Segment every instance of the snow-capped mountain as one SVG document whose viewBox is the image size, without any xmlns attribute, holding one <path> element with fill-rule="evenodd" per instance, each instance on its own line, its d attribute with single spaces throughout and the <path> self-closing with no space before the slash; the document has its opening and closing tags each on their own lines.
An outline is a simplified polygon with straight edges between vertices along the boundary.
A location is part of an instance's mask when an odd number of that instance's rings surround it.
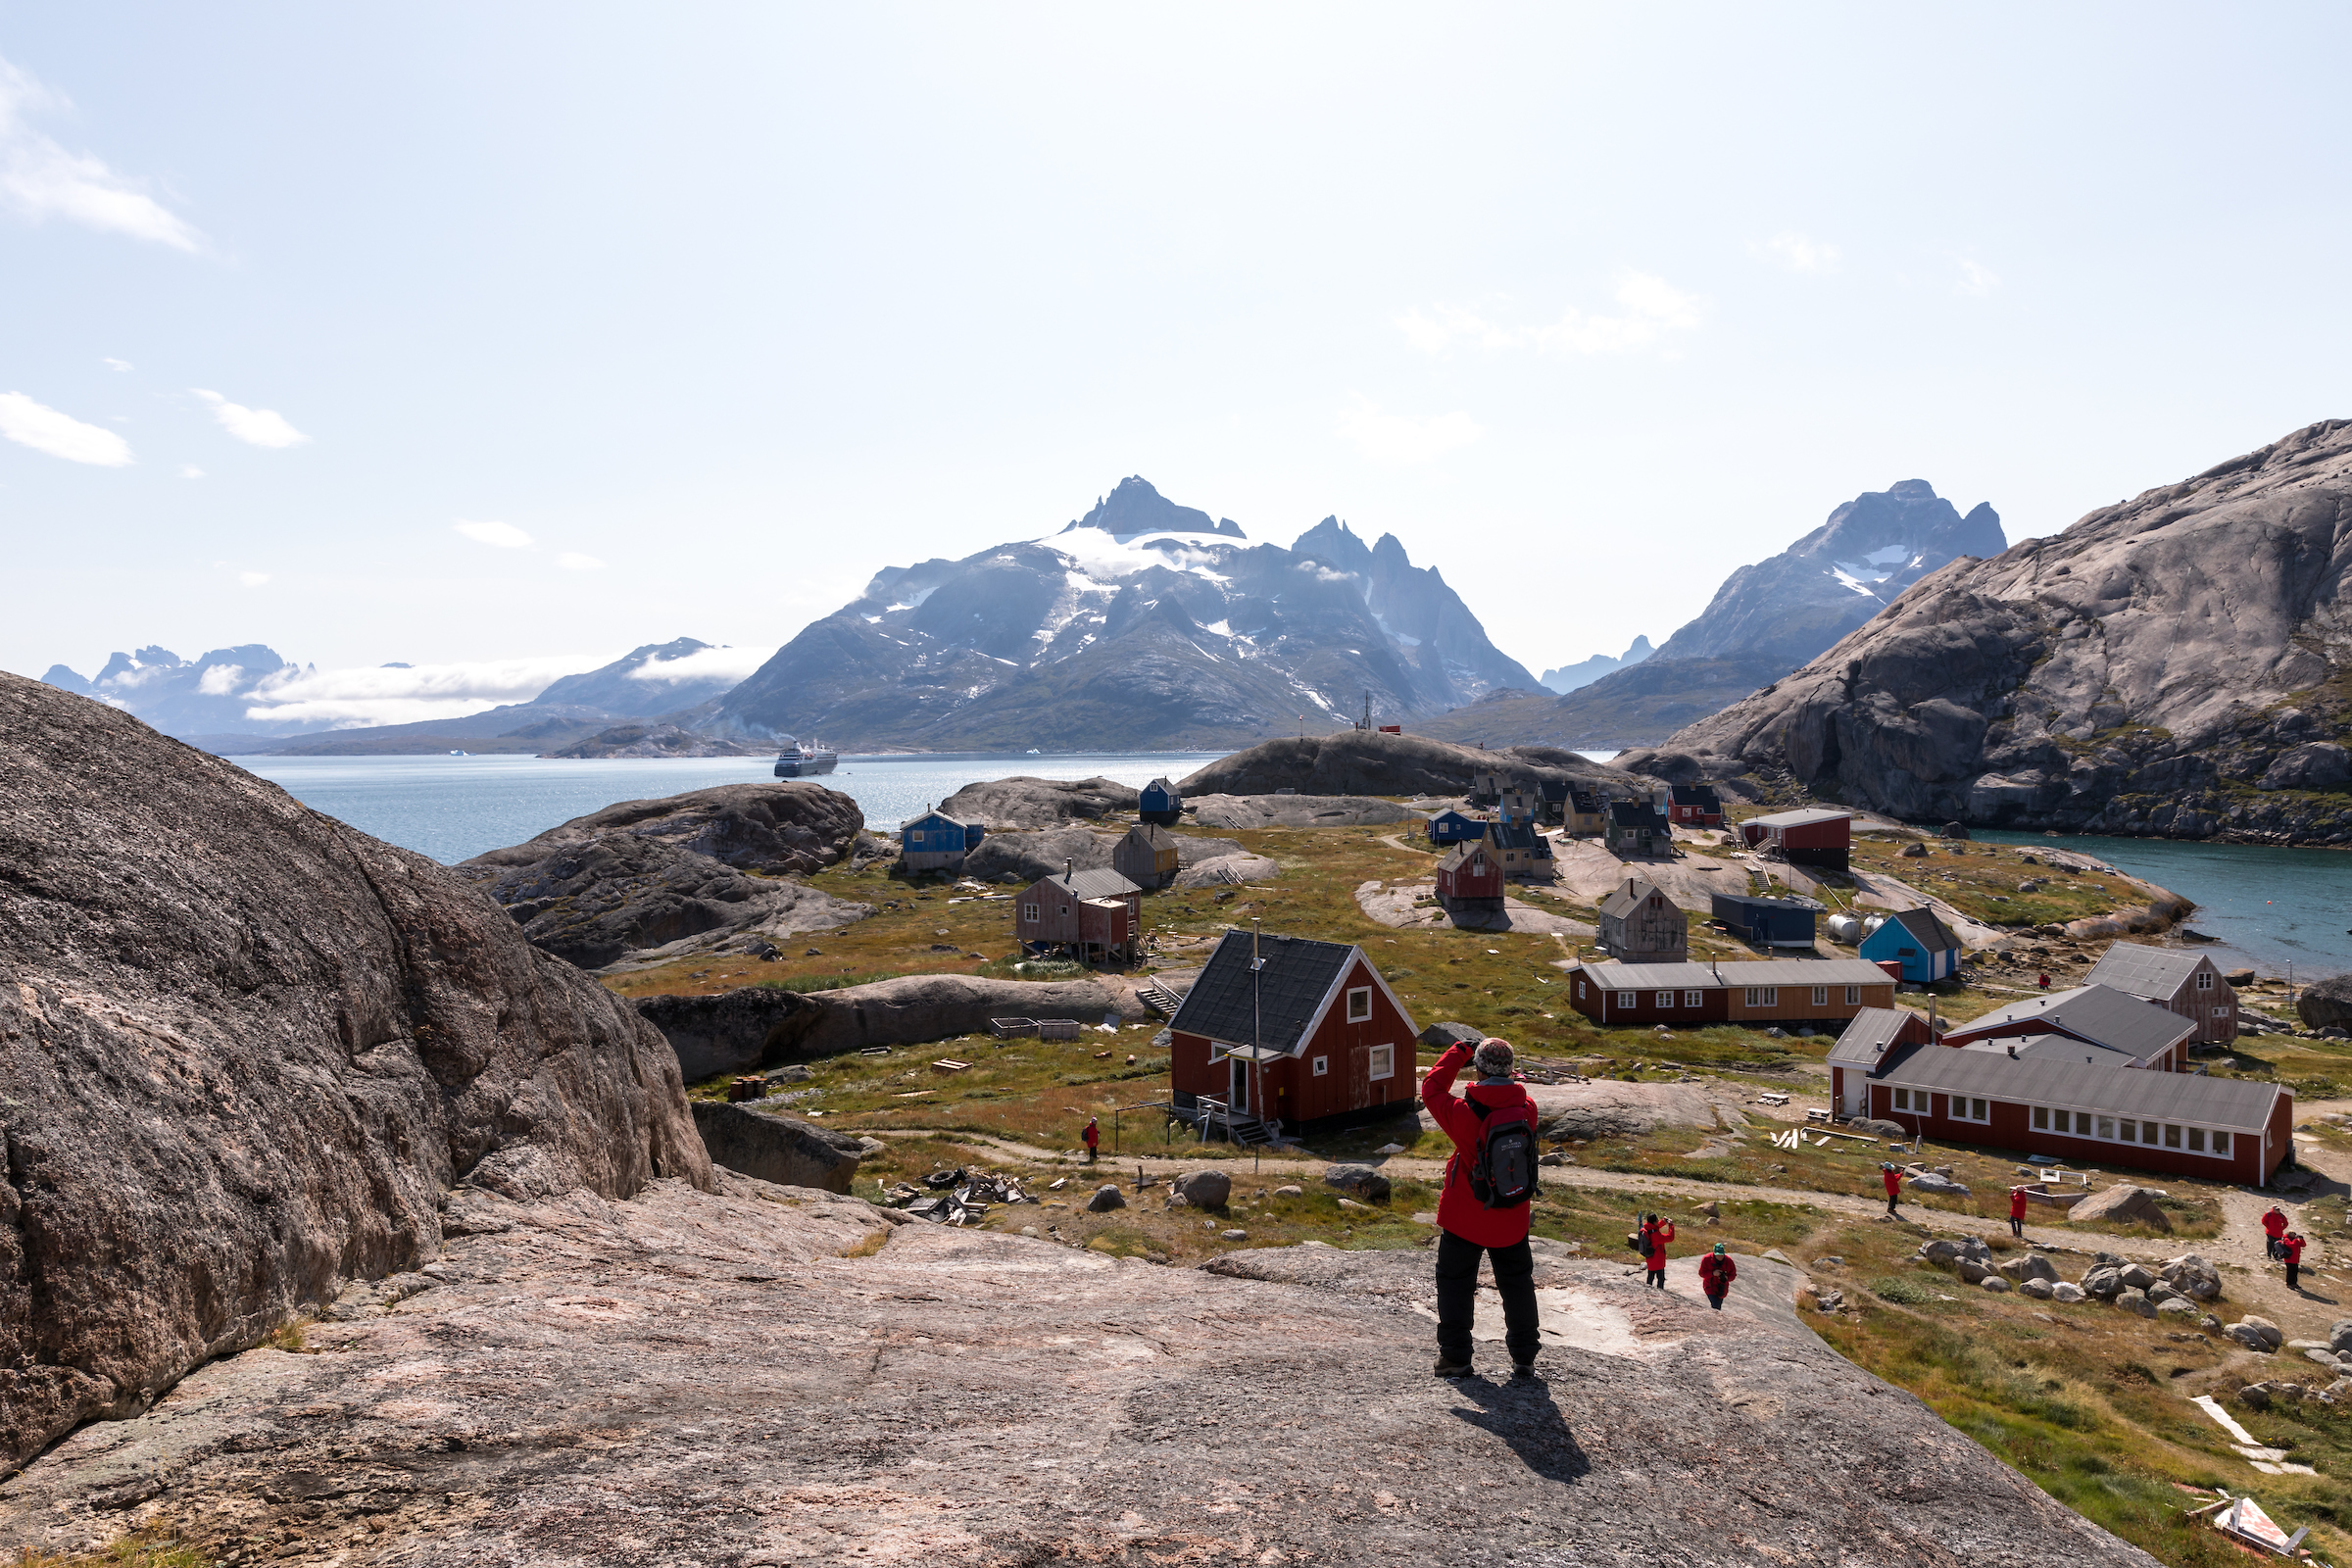
<svg viewBox="0 0 2352 1568">
<path fill-rule="evenodd" d="M 849 747 L 992 748 L 1229 745 L 1358 717 L 1367 695 L 1377 720 L 1394 721 L 1453 707 L 1498 685 L 1533 685 L 1533 676 L 1497 651 L 1437 568 L 1415 569 L 1393 535 L 1368 547 L 1337 518 L 1327 518 L 1289 548 L 1248 542 L 1237 523 L 1169 502 L 1139 476 L 1127 478 L 1083 518 L 1044 537 L 878 572 L 859 599 L 805 629 L 699 724 L 722 734 L 797 735 Z"/>
</svg>

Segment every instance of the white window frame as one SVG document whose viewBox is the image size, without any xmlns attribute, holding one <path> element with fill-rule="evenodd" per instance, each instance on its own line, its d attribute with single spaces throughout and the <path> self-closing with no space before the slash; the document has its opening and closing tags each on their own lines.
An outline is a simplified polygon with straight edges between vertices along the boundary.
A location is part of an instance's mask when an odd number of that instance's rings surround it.
<svg viewBox="0 0 2352 1568">
<path fill-rule="evenodd" d="M 1032 903 L 1025 903 L 1021 906 L 1023 923 L 1036 923 L 1040 920 L 1039 905 Z"/>
<path fill-rule="evenodd" d="M 1655 1005 L 1661 1009 L 1672 1009 L 1676 1004 L 1676 993 L 1672 990 L 1660 990 L 1655 995 Z"/>
<path fill-rule="evenodd" d="M 2211 1148 L 2209 1152 L 2214 1157 L 2229 1158 L 2233 1157 L 2231 1151 L 2231 1133 L 2225 1129 L 2213 1129 L 2210 1136 Z"/>
<path fill-rule="evenodd" d="M 1950 1097 L 1951 1105 L 1950 1116 L 1953 1120 L 1984 1124 L 1989 1124 L 1989 1101 L 1954 1095 Z"/>
<path fill-rule="evenodd" d="M 1312 1076 L 1318 1077 L 1327 1076 L 1329 1071 L 1329 1055 L 1318 1055 L 1311 1058 L 1311 1068 Z"/>
<path fill-rule="evenodd" d="M 1847 986 L 1845 990 L 1845 1003 L 1849 1005 L 1859 1005 L 1861 1002 L 1861 988 L 1857 986 Z"/>
<path fill-rule="evenodd" d="M 1347 994 L 1347 1021 L 1351 1023 L 1369 1021 L 1372 1015 L 1372 989 L 1368 987 L 1350 988 Z"/>
<path fill-rule="evenodd" d="M 2148 1121 L 2143 1119 L 2140 1124 L 2140 1147 L 2157 1147 L 2159 1138 L 2159 1123 Z"/>
<path fill-rule="evenodd" d="M 2186 1152 L 2204 1153 L 2206 1141 L 2206 1129 L 2196 1126 L 2189 1126 L 2185 1128 Z"/>
<path fill-rule="evenodd" d="M 1813 988 L 1812 1005 L 1825 1006 L 1829 1004 L 1828 998 L 1829 988 L 1825 986 L 1817 986 Z"/>
<path fill-rule="evenodd" d="M 2120 1118 L 2117 1135 L 2117 1141 L 2135 1146 L 2138 1141 L 2138 1122 L 2136 1118 Z"/>
<path fill-rule="evenodd" d="M 2031 1125 L 2033 1130 L 2042 1132 L 2050 1131 L 2050 1108 L 2045 1106 L 2033 1106 L 2031 1114 Z"/>
<path fill-rule="evenodd" d="M 2196 976 L 2196 990 L 2207 991 L 2214 989 L 2214 982 L 2215 976 L 2210 971 L 2200 970 Z"/>
<path fill-rule="evenodd" d="M 1778 1005 L 1778 987 L 1745 987 L 1744 991 L 1745 997 L 1744 1005 L 1750 1007 L 1770 1007 Z"/>
<path fill-rule="evenodd" d="M 1368 1057 L 1368 1080 L 1381 1081 L 1395 1077 L 1395 1047 L 1392 1043 L 1370 1047 Z"/>
<path fill-rule="evenodd" d="M 2183 1149 L 2182 1130 L 2180 1126 L 2174 1124 L 2164 1124 L 2164 1148 L 2177 1152 Z"/>
<path fill-rule="evenodd" d="M 1891 1103 L 1894 1109 L 1905 1113 L 1924 1113 L 1924 1106 L 1920 1111 L 1915 1112 L 1911 1102 L 1911 1091 L 1905 1087 L 1898 1086 L 1893 1089 Z"/>
<path fill-rule="evenodd" d="M 1703 1005 L 1703 992 L 1698 990 L 1686 990 L 1683 995 L 1683 1006 L 1693 1008 Z"/>
<path fill-rule="evenodd" d="M 1060 906 L 1058 908 L 1058 914 L 1062 917 L 1066 917 L 1070 914 L 1070 909 L 1068 906 Z"/>
<path fill-rule="evenodd" d="M 2118 1141 L 2117 1118 L 2107 1115 L 2094 1116 L 2095 1136 L 2103 1141 Z"/>
<path fill-rule="evenodd" d="M 1617 1004 L 1622 1007 L 1631 1008 L 1638 1005 L 1637 993 L 1632 991 L 1619 991 L 1617 995 Z"/>
</svg>

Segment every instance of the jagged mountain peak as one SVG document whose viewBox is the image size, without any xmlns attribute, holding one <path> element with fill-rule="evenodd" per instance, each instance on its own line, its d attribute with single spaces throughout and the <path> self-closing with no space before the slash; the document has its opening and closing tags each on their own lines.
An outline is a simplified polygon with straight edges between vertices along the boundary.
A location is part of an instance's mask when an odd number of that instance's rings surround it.
<svg viewBox="0 0 2352 1568">
<path fill-rule="evenodd" d="M 1122 479 L 1107 496 L 1102 497 L 1085 516 L 1070 523 L 1063 533 L 1080 528 L 1094 528 L 1126 538 L 1155 532 L 1201 533 L 1236 538 L 1246 537 L 1239 525 L 1229 518 L 1212 520 L 1205 512 L 1177 505 L 1164 497 L 1148 481 L 1136 474 Z"/>
</svg>

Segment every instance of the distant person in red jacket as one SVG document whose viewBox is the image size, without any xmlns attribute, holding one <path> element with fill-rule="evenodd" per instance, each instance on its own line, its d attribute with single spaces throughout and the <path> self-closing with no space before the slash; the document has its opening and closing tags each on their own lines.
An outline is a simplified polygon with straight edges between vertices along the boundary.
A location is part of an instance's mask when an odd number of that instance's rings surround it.
<svg viewBox="0 0 2352 1568">
<path fill-rule="evenodd" d="M 1719 1310 L 1731 1285 L 1738 1275 L 1736 1265 L 1722 1243 L 1716 1243 L 1711 1253 L 1702 1259 L 1698 1270 L 1703 1289 L 1711 1308 Z"/>
<path fill-rule="evenodd" d="M 2027 1188 L 2021 1185 L 2010 1189 L 2010 1221 L 2013 1237 L 2022 1237 L 2024 1219 L 2028 1209 L 2029 1196 Z"/>
<path fill-rule="evenodd" d="M 1096 1162 L 1099 1151 L 1100 1135 L 1098 1119 L 1091 1117 L 1083 1132 L 1083 1139 L 1087 1152 L 1088 1164 Z"/>
<path fill-rule="evenodd" d="M 2040 972 L 2037 977 L 2037 983 L 2040 990 L 2048 990 L 2051 983 L 2047 972 Z"/>
<path fill-rule="evenodd" d="M 2288 1219 L 2275 1203 L 2261 1218 L 2261 1224 L 2266 1234 L 2266 1254 L 2275 1260 L 2280 1256 L 2281 1240 L 2288 1228 Z"/>
<path fill-rule="evenodd" d="M 1667 1246 L 1676 1239 L 1675 1227 L 1670 1220 L 1656 1222 L 1647 1230 L 1644 1239 L 1645 1287 L 1654 1286 L 1661 1290 L 1665 1290 L 1665 1275 L 1668 1259 Z"/>
<path fill-rule="evenodd" d="M 1886 1198 L 1886 1211 L 1889 1216 L 1895 1216 L 1899 1195 L 1901 1175 L 1897 1167 L 1890 1163 L 1882 1162 L 1882 1178 Z"/>
<path fill-rule="evenodd" d="M 2281 1255 L 2284 1259 L 2285 1281 L 2290 1292 L 2298 1290 L 2298 1279 L 2299 1261 L 2307 1242 L 2297 1233 L 2289 1230 L 2280 1242 Z"/>
<path fill-rule="evenodd" d="M 1505 1343 L 1516 1376 L 1532 1376 L 1540 1345 L 1539 1314 L 1529 1243 L 1530 1204 L 1526 1197 L 1491 1206 L 1472 1182 L 1483 1139 L 1497 1152 L 1525 1127 L 1525 1152 L 1532 1152 L 1535 1105 L 1513 1074 L 1514 1053 L 1507 1041 L 1490 1038 L 1475 1047 L 1458 1041 L 1433 1065 L 1422 1085 L 1423 1105 L 1455 1146 L 1446 1165 L 1437 1215 L 1438 1377 L 1459 1378 L 1470 1374 L 1479 1266 L 1482 1255 L 1490 1259 L 1505 1321 Z M 1459 1098 L 1451 1092 L 1457 1073 L 1473 1063 L 1478 1080 Z M 1532 1168 L 1526 1175 L 1532 1192 Z"/>
</svg>

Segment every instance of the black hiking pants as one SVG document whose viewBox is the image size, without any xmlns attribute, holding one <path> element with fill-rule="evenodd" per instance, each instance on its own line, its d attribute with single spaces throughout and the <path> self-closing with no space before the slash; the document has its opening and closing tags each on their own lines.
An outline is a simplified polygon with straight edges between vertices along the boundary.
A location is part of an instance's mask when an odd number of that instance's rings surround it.
<svg viewBox="0 0 2352 1568">
<path fill-rule="evenodd" d="M 1482 1253 L 1491 1257 L 1497 1291 L 1501 1298 L 1506 1330 L 1505 1345 L 1514 1363 L 1533 1363 L 1540 1348 L 1538 1303 L 1533 1279 L 1533 1254 L 1527 1240 L 1502 1248 L 1487 1249 L 1448 1232 L 1440 1232 L 1436 1262 L 1440 1353 L 1448 1364 L 1465 1365 L 1471 1362 L 1479 1264 Z"/>
</svg>

